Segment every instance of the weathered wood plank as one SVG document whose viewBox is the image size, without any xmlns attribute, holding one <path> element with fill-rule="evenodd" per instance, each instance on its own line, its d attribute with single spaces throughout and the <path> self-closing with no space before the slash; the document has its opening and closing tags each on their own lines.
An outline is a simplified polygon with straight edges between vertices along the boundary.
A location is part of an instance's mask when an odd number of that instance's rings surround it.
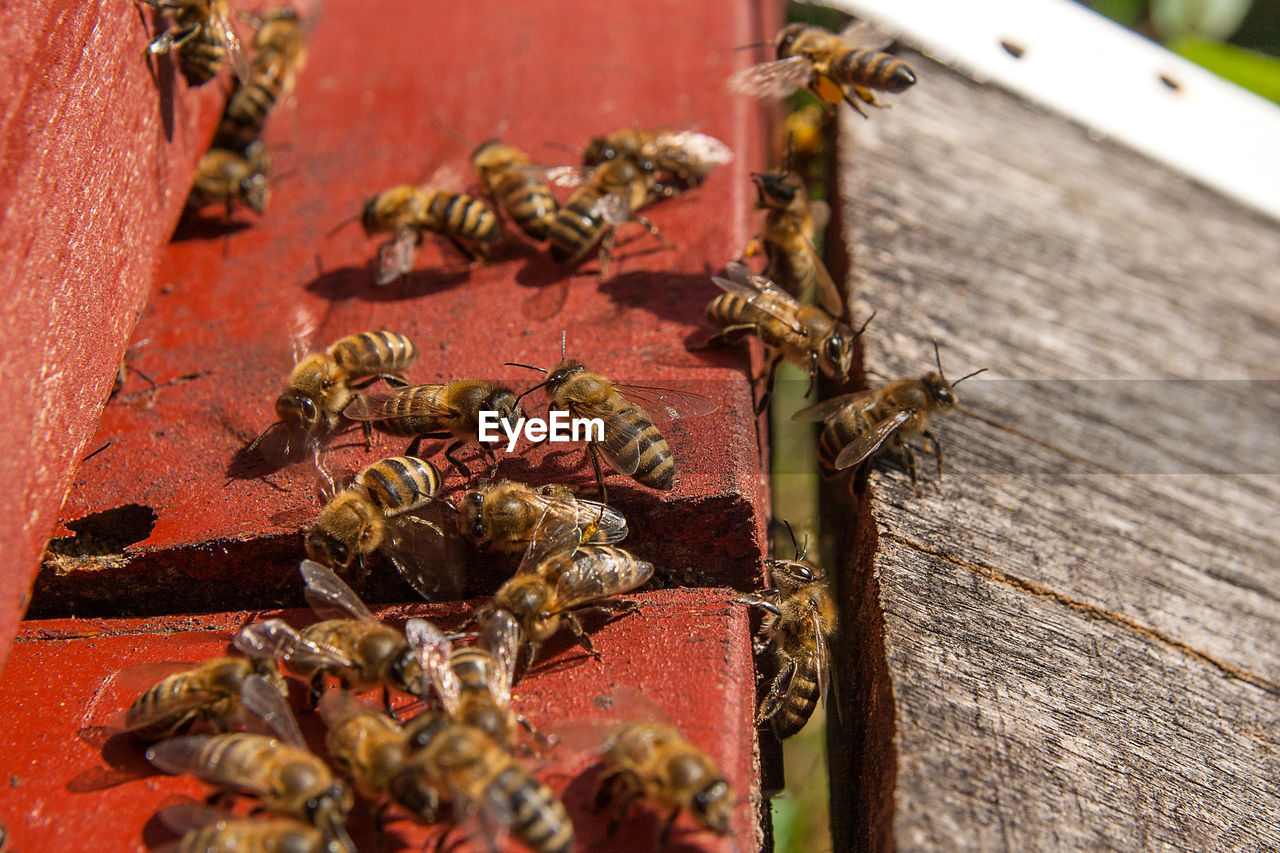
<svg viewBox="0 0 1280 853">
<path fill-rule="evenodd" d="M 1280 234 L 1273 223 L 1071 124 L 915 56 L 921 83 L 868 121 L 846 117 L 840 179 L 845 233 L 858 271 L 856 317 L 879 311 L 865 341 L 865 365 L 888 376 L 919 376 L 931 370 L 933 337 L 952 376 L 986 365 L 992 372 L 959 387 L 960 400 L 973 415 L 937 422 L 948 469 L 939 480 L 926 453 L 920 455 L 923 496 L 916 497 L 902 468 L 881 464 L 869 491 L 876 538 L 848 547 L 842 596 L 849 615 L 842 703 L 871 702 L 881 721 L 832 738 L 836 810 L 852 817 L 836 827 L 836 848 L 967 849 L 1265 849 L 1280 845 L 1280 582 L 1274 379 L 1280 362 Z M 852 651 L 882 617 L 883 649 Z M 1105 379 L 1198 381 L 1117 383 Z"/>
</svg>

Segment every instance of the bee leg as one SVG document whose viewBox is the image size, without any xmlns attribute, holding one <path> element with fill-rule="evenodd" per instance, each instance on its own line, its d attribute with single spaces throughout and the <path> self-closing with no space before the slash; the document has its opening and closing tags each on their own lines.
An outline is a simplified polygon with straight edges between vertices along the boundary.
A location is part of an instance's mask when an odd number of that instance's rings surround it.
<svg viewBox="0 0 1280 853">
<path fill-rule="evenodd" d="M 817 352 L 810 353 L 808 375 L 809 373 L 809 383 L 804 398 L 808 398 L 816 389 L 819 370 L 819 360 Z"/>
<path fill-rule="evenodd" d="M 575 615 L 571 613 L 563 613 L 563 617 L 566 623 L 574 634 L 576 638 L 590 656 L 598 660 L 603 656 L 594 648 L 589 636 Z"/>
<path fill-rule="evenodd" d="M 397 723 L 401 722 L 391 702 L 390 693 L 388 686 L 384 684 L 382 688 L 382 695 L 385 712 L 391 719 Z"/>
<path fill-rule="evenodd" d="M 608 268 L 611 251 L 615 241 L 616 228 L 611 228 L 602 239 L 601 242 L 598 256 L 600 265 L 599 278 L 602 281 L 607 278 Z"/>
<path fill-rule="evenodd" d="M 778 368 L 782 360 L 782 356 L 778 355 L 772 360 L 767 371 L 767 376 L 765 390 L 762 395 L 756 406 L 756 415 L 759 416 L 766 410 L 771 399 L 774 385 Z"/>
<path fill-rule="evenodd" d="M 674 250 L 678 247 L 666 238 L 652 222 L 645 217 L 638 215 L 633 215 L 632 220 L 640 224 L 666 248 Z"/>
<path fill-rule="evenodd" d="M 744 261 L 748 258 L 752 257 L 760 251 L 761 245 L 761 236 L 758 232 L 746 246 L 737 260 Z"/>
<path fill-rule="evenodd" d="M 309 698 L 312 709 L 316 708 L 320 700 L 324 693 L 324 671 L 319 671 L 313 675 L 310 681 Z"/>
<path fill-rule="evenodd" d="M 864 111 L 862 107 L 848 92 L 844 92 L 843 96 L 843 100 L 859 114 L 865 118 L 869 117 L 866 111 Z"/>
<path fill-rule="evenodd" d="M 464 445 L 464 442 L 459 440 L 452 443 L 445 451 L 444 456 L 465 479 L 471 479 L 472 473 L 468 466 L 453 455 Z"/>
<path fill-rule="evenodd" d="M 607 491 L 605 484 L 603 472 L 599 461 L 598 454 L 594 443 L 588 443 L 588 455 L 590 456 L 593 466 L 600 497 L 600 503 L 604 504 L 608 504 Z"/>
<path fill-rule="evenodd" d="M 658 847 L 658 851 L 665 850 L 675 823 L 680 813 L 680 806 L 675 807 L 663 826 L 659 836 Z"/>
<path fill-rule="evenodd" d="M 722 331 L 708 339 L 699 349 L 710 349 L 722 347 L 736 343 L 748 334 L 755 330 L 757 326 L 750 324 L 727 326 Z"/>
<path fill-rule="evenodd" d="M 772 718 L 778 711 L 781 700 L 789 691 L 791 682 L 796 670 L 796 663 L 794 659 L 788 658 L 785 664 L 774 679 L 767 694 L 760 703 L 755 721 L 757 727 Z"/>
<path fill-rule="evenodd" d="M 367 421 L 361 421 L 361 429 L 367 451 L 373 448 L 373 428 L 371 423 Z"/>
<path fill-rule="evenodd" d="M 928 430 L 922 432 L 922 436 L 928 441 L 936 460 L 936 467 L 937 477 L 941 479 L 943 470 L 942 451 L 941 445 L 936 438 Z"/>
<path fill-rule="evenodd" d="M 417 457 L 423 440 L 427 436 L 423 435 L 418 435 L 412 440 L 410 445 L 405 449 L 404 456 Z"/>
<path fill-rule="evenodd" d="M 917 497 L 922 497 L 922 492 L 919 485 L 917 473 L 917 467 L 914 453 L 909 445 L 904 443 L 901 448 L 901 454 L 904 460 L 912 485 Z"/>
</svg>

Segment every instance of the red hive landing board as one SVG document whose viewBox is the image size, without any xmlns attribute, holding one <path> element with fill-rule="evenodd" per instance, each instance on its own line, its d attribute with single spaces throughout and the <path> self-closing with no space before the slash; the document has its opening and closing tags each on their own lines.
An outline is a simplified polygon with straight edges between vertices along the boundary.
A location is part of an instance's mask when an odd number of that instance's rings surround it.
<svg viewBox="0 0 1280 853">
<path fill-rule="evenodd" d="M 151 285 L 154 264 L 179 212 L 198 157 L 213 130 L 222 98 L 215 85 L 189 93 L 166 60 L 149 69 L 140 55 L 150 37 L 147 23 L 130 2 L 51 1 L 0 5 L 0 76 L 6 93 L 0 108 L 0 255 L 0 392 L 6 401 L 6 450 L 0 457 L 0 535 L 6 555 L 0 574 L 0 666 L 23 611 L 37 563 L 69 484 L 74 466 L 93 432 L 124 352 L 126 341 Z"/>
<path fill-rule="evenodd" d="M 105 411 L 94 445 L 112 444 L 80 468 L 61 518 L 106 546 L 93 556 L 52 561 L 42 571 L 32 612 L 38 615 L 149 613 L 252 607 L 296 600 L 300 530 L 318 511 L 314 471 L 302 464 L 265 474 L 246 462 L 244 448 L 274 417 L 271 405 L 294 361 L 294 336 L 315 351 L 350 333 L 388 327 L 413 337 L 422 355 L 408 377 L 420 383 L 476 374 L 528 388 L 537 376 L 502 362 L 555 363 L 563 329 L 572 355 L 619 381 L 687 388 L 715 398 L 721 408 L 714 416 L 672 423 L 669 434 L 681 475 L 675 491 L 659 494 L 610 474 L 610 497 L 632 520 L 630 547 L 659 566 L 665 584 L 744 586 L 759 584 L 762 486 L 744 352 L 690 353 L 685 347 L 710 335 L 702 313 L 716 290 L 708 275 L 742 250 L 752 228 L 750 172 L 764 164 L 760 106 L 724 95 L 724 79 L 750 58 L 733 48 L 762 38 L 757 11 L 740 2 L 648 3 L 623 9 L 566 2 L 449 4 L 410 2 L 367 4 L 330 0 L 314 30 L 295 108 L 281 108 L 268 129 L 277 175 L 266 216 L 240 212 L 228 223 L 214 210 L 184 220 L 161 262 L 152 299 L 138 324 L 133 362 L 160 385 L 155 395 L 135 376 Z M 410 276 L 388 287 L 373 286 L 369 267 L 379 239 L 366 239 L 357 224 L 333 233 L 375 191 L 432 177 L 461 189 L 470 181 L 466 146 L 455 135 L 479 141 L 505 125 L 504 138 L 548 162 L 573 158 L 545 142 L 582 146 L 590 136 L 636 124 L 694 126 L 727 142 L 738 156 L 695 191 L 645 211 L 679 249 L 665 252 L 638 227 L 626 228 L 608 280 L 599 282 L 594 260 L 572 274 L 550 262 L 544 249 L 515 237 L 506 260 L 468 268 L 452 249 L 427 241 Z M 505 461 L 499 475 L 534 482 L 592 483 L 581 447 L 523 448 Z M 375 459 L 348 434 L 332 444 L 328 464 L 350 472 Z M 378 456 L 403 452 L 404 442 L 382 439 Z M 389 587 L 383 598 L 409 594 Z"/>
<path fill-rule="evenodd" d="M 122 734 L 105 743 L 81 728 L 105 724 L 132 699 L 104 681 L 120 668 L 156 661 L 197 661 L 223 652 L 233 631 L 255 617 L 282 616 L 297 625 L 311 617 L 297 612 L 238 614 L 146 620 L 58 620 L 28 622 L 16 642 L 0 686 L 0 719 L 40 722 L 0 729 L 0 777 L 7 781 L 0 807 L 13 850 L 141 851 L 172 838 L 152 817 L 174 795 L 203 798 L 210 789 L 190 778 L 164 776 L 148 769 L 139 747 Z M 694 743 L 713 756 L 738 794 L 730 836 L 718 839 L 682 817 L 667 850 L 748 851 L 759 849 L 750 695 L 752 664 L 745 609 L 725 590 L 660 591 L 638 597 L 643 610 L 594 627 L 593 639 L 604 659 L 595 662 L 563 638 L 552 638 L 537 666 L 516 685 L 514 705 L 540 729 L 563 734 L 585 751 L 584 724 L 611 719 L 605 708 L 617 687 L 632 688 L 663 709 Z M 539 778 L 561 795 L 574 822 L 580 849 L 590 849 L 602 839 L 608 816 L 591 812 L 597 763 L 589 752 L 556 748 L 541 765 L 531 762 Z M 640 810 L 606 846 L 618 853 L 653 850 L 660 820 L 652 811 Z M 387 850 L 421 850 L 441 832 L 401 819 L 389 823 Z M 398 624 L 408 615 L 428 615 L 445 627 L 457 624 L 462 606 L 414 606 L 381 611 L 376 615 Z M 375 849 L 371 821 L 355 816 L 351 830 L 360 849 Z M 316 743 L 323 728 L 313 713 L 299 710 L 305 733 Z"/>
</svg>

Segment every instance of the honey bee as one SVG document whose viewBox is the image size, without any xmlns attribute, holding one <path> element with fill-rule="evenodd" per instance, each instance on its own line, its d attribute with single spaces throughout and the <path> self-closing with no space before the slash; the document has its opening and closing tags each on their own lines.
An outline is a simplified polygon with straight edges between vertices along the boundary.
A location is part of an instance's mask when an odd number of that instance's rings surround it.
<svg viewBox="0 0 1280 853">
<path fill-rule="evenodd" d="M 719 835 L 728 833 L 734 802 L 734 792 L 712 759 L 688 741 L 674 726 L 652 721 L 631 721 L 618 727 L 605 745 L 604 766 L 595 805 L 598 811 L 612 802 L 617 804 L 607 832 L 612 835 L 636 798 L 645 798 L 661 810 L 671 812 L 660 832 L 658 850 L 665 848 L 676 820 L 682 810 L 690 812 L 697 822 Z"/>
<path fill-rule="evenodd" d="M 859 466 L 888 443 L 903 457 L 914 489 L 919 493 L 915 456 L 905 439 L 918 434 L 932 445 L 939 477 L 942 470 L 942 447 L 928 429 L 930 416 L 950 413 L 958 407 L 953 386 L 987 369 L 983 368 L 949 383 L 942 370 L 939 353 L 935 342 L 935 359 L 939 370 L 918 379 L 898 380 L 877 388 L 836 397 L 796 412 L 793 421 L 826 421 L 819 440 L 819 460 L 825 470 L 830 473 Z"/>
<path fill-rule="evenodd" d="M 540 853 L 568 853 L 573 849 L 574 829 L 564 806 L 547 787 L 522 768 L 500 744 L 479 728 L 458 722 L 446 714 L 429 712 L 414 719 L 412 742 L 414 747 L 395 785 L 407 787 L 424 785 L 434 790 L 442 801 L 452 802 L 455 813 L 477 812 L 481 825 L 490 830 L 489 845 L 496 845 L 495 835 L 504 829 L 529 848 Z"/>
<path fill-rule="evenodd" d="M 149 44 L 147 51 L 149 55 L 166 54 L 179 47 L 178 66 L 190 85 L 197 86 L 206 83 L 218 74 L 224 64 L 229 63 L 241 79 L 246 75 L 246 65 L 239 39 L 231 23 L 227 0 L 137 0 L 154 9 L 167 11 L 170 21 L 170 28 Z"/>
<path fill-rule="evenodd" d="M 240 650 L 256 658 L 283 658 L 290 672 L 310 682 L 313 705 L 318 702 L 323 692 L 326 675 L 336 677 L 344 688 L 363 689 L 381 684 L 385 709 L 392 714 L 389 687 L 420 697 L 426 690 L 424 661 L 438 642 L 440 632 L 423 619 L 409 619 L 403 632 L 376 620 L 352 590 L 328 568 L 308 560 L 300 564 L 307 600 L 322 620 L 298 630 L 277 619 L 252 624 L 239 631 L 233 641 Z"/>
<path fill-rule="evenodd" d="M 270 161 L 263 142 L 259 141 L 250 145 L 243 154 L 222 148 L 212 148 L 203 155 L 197 166 L 194 182 L 187 201 L 187 208 L 195 210 L 212 203 L 225 203 L 228 218 L 232 215 L 234 204 L 238 202 L 245 204 L 258 214 L 264 213 L 269 196 L 268 180 L 270 168 Z"/>
<path fill-rule="evenodd" d="M 722 331 L 707 343 L 711 346 L 743 333 L 754 334 L 777 353 L 770 367 L 767 387 L 771 389 L 777 365 L 784 356 L 808 369 L 811 394 L 819 371 L 838 380 L 847 379 L 852 368 L 855 341 L 867 324 L 856 331 L 820 308 L 801 304 L 767 278 L 754 274 L 741 262 L 730 262 L 726 268 L 729 278 L 713 277 L 713 281 L 725 291 L 709 304 L 707 313 L 712 322 L 722 327 Z M 762 408 L 767 396 L 761 399 Z"/>
<path fill-rule="evenodd" d="M 425 438 L 452 436 L 454 440 L 443 454 L 466 478 L 471 476 L 471 470 L 454 454 L 469 441 L 480 443 L 496 471 L 497 457 L 492 445 L 479 439 L 480 412 L 497 411 L 499 420 L 514 428 L 523 415 L 518 397 L 509 389 L 487 380 L 463 379 L 441 384 L 405 386 L 382 392 L 358 395 L 342 412 L 347 418 L 361 422 L 390 435 L 415 437 L 405 452 L 414 456 Z"/>
<path fill-rule="evenodd" d="M 598 455 L 602 454 L 614 469 L 651 488 L 670 491 L 676 483 L 676 467 L 671 449 L 649 415 L 635 400 L 644 401 L 667 419 L 698 417 L 713 412 L 717 405 L 705 396 L 668 389 L 615 384 L 602 375 L 590 371 L 579 361 L 567 359 L 562 336 L 562 362 L 550 371 L 529 364 L 507 363 L 547 374 L 547 379 L 525 393 L 545 385 L 552 407 L 567 411 L 575 418 L 598 418 L 603 421 L 603 440 L 588 442 L 588 452 L 593 464 L 602 503 L 607 503 L 607 494 Z"/>
<path fill-rule="evenodd" d="M 265 679 L 283 696 L 287 696 L 287 686 L 273 660 L 222 656 L 165 677 L 138 696 L 124 713 L 123 728 L 140 740 L 152 741 L 188 730 L 199 721 L 205 721 L 220 731 L 227 731 L 242 713 L 241 692 L 246 679 L 255 675 Z"/>
<path fill-rule="evenodd" d="M 557 632 L 562 624 L 568 626 L 584 649 L 593 656 L 599 656 L 573 610 L 591 606 L 608 611 L 638 609 L 634 601 L 603 603 L 604 598 L 634 590 L 649 580 L 655 568 L 651 563 L 636 558 L 625 550 L 609 545 L 579 545 L 579 531 L 575 523 L 567 519 L 547 516 L 531 542 L 514 576 L 507 580 L 475 617 L 482 625 L 492 618 L 510 619 L 521 631 L 532 663 L 539 646 Z"/>
<path fill-rule="evenodd" d="M 406 381 L 398 374 L 416 361 L 417 353 L 412 342 L 402 334 L 384 330 L 347 336 L 334 343 L 326 352 L 309 355 L 296 364 L 290 375 L 287 388 L 276 400 L 275 411 L 279 420 L 255 439 L 250 449 L 257 445 L 275 425 L 282 425 L 291 432 L 300 432 L 315 439 L 325 436 L 337 428 L 344 410 L 355 396 L 353 391 L 379 379 L 402 386 Z M 353 385 L 353 380 L 368 380 Z"/>
<path fill-rule="evenodd" d="M 306 60 L 306 51 L 302 25 L 295 9 L 288 7 L 281 7 L 267 11 L 261 18 L 253 42 L 254 52 L 246 80 L 232 92 L 215 136 L 214 146 L 236 150 L 244 150 L 261 136 L 268 115 L 281 97 L 292 92 Z"/>
<path fill-rule="evenodd" d="M 881 50 L 888 42 L 881 38 L 875 47 L 857 45 L 874 37 L 871 28 L 865 24 L 859 24 L 839 36 L 818 27 L 794 22 L 780 30 L 775 41 L 777 59 L 736 72 L 728 82 L 729 91 L 759 97 L 785 97 L 805 87 L 826 104 L 839 104 L 842 100 L 863 116 L 867 115 L 859 102 L 871 106 L 880 106 L 872 89 L 898 94 L 913 85 L 918 78 L 906 63 Z"/>
<path fill-rule="evenodd" d="M 622 541 L 627 536 L 627 521 L 617 510 L 602 503 L 576 498 L 567 487 L 551 485 L 535 488 L 516 482 L 503 480 L 484 484 L 478 488 L 464 493 L 458 502 L 458 526 L 460 534 L 484 551 L 521 552 L 527 549 L 544 517 L 549 515 L 570 520 L 578 527 L 582 543 L 610 544 Z"/>
<path fill-rule="evenodd" d="M 337 493 L 323 509 L 306 538 L 305 547 L 310 559 L 332 568 L 348 568 L 355 562 L 379 550 L 424 597 L 436 591 L 422 573 L 415 551 L 415 533 L 440 534 L 439 530 L 430 522 L 411 514 L 432 501 L 441 488 L 443 478 L 432 462 L 410 456 L 397 456 L 377 461 L 361 470 L 351 486 Z"/>
<path fill-rule="evenodd" d="M 495 139 L 483 143 L 475 148 L 471 156 L 473 168 L 497 206 L 504 211 L 522 231 L 537 240 L 545 240 L 558 212 L 557 202 L 545 179 L 544 169 L 534 164 L 524 152 L 514 146 Z"/>
<path fill-rule="evenodd" d="M 624 157 L 640 162 L 652 163 L 657 170 L 667 173 L 671 182 L 658 183 L 653 193 L 659 197 L 666 197 L 697 186 L 707 177 L 716 166 L 730 163 L 733 158 L 732 150 L 721 141 L 708 135 L 691 131 L 648 130 L 632 127 L 592 138 L 583 152 L 583 164 L 589 167 L 599 166 L 606 162 Z"/>
<path fill-rule="evenodd" d="M 600 277 L 606 277 L 610 252 L 615 241 L 617 227 L 628 221 L 638 222 L 667 248 L 674 248 L 650 221 L 636 212 L 650 201 L 656 189 L 656 168 L 653 162 L 629 156 L 621 156 L 602 163 L 583 175 L 572 169 L 558 170 L 553 180 L 560 184 L 579 185 L 560 209 L 548 233 L 551 256 L 555 262 L 572 266 L 578 263 L 599 243 Z"/>
<path fill-rule="evenodd" d="M 812 714 L 820 698 L 825 700 L 830 669 L 829 640 L 836 627 L 836 609 L 827 587 L 825 570 L 806 560 L 807 540 L 804 546 L 796 545 L 794 560 L 769 560 L 774 588 L 741 598 L 746 603 L 764 608 L 768 613 L 763 624 L 764 642 L 757 642 L 758 655 L 771 648 L 776 674 L 767 693 L 760 704 L 755 721 L 756 727 L 770 723 L 778 739 L 788 738 L 801 730 Z"/>
<path fill-rule="evenodd" d="M 353 785 L 357 794 L 366 800 L 383 802 L 377 813 L 379 821 L 387 803 L 394 802 L 428 822 L 435 822 L 439 799 L 435 790 L 422 784 L 417 774 L 402 774 L 408 755 L 408 739 L 405 731 L 395 720 L 366 706 L 344 690 L 325 692 L 318 705 L 318 711 L 327 728 L 326 745 L 330 759 Z"/>
<path fill-rule="evenodd" d="M 239 817 L 211 806 L 181 804 L 162 809 L 157 815 L 165 826 L 182 835 L 178 841 L 160 848 L 171 853 L 208 853 L 212 851 L 243 851 L 247 853 L 272 853 L 283 850 L 289 853 L 340 853 L 345 849 L 338 839 L 327 838 L 319 829 L 291 818 Z"/>
<path fill-rule="evenodd" d="M 826 223 L 825 206 L 817 208 L 819 214 L 815 216 L 803 180 L 788 170 L 752 174 L 758 196 L 757 206 L 766 211 L 764 227 L 745 254 L 750 254 L 756 244 L 762 245 L 767 261 L 763 277 L 778 284 L 798 300 L 804 299 L 806 294 L 815 292 L 818 304 L 829 314 L 838 318 L 844 311 L 844 299 L 813 244 L 815 233 Z"/>
<path fill-rule="evenodd" d="M 479 261 L 489 259 L 503 240 L 503 233 L 497 217 L 482 201 L 464 193 L 401 184 L 367 199 L 362 207 L 361 220 L 367 236 L 389 233 L 393 239 L 380 246 L 376 284 L 385 285 L 408 273 L 412 269 L 415 252 L 426 232 L 441 235 L 470 259 Z"/>
<path fill-rule="evenodd" d="M 185 736 L 166 740 L 147 749 L 146 757 L 153 765 L 170 774 L 190 773 L 207 782 L 258 797 L 266 810 L 307 821 L 348 852 L 356 850 L 344 828 L 345 817 L 354 804 L 350 790 L 334 778 L 327 764 L 308 750 L 287 703 L 274 688 L 256 675 L 246 680 L 243 701 L 269 724 L 277 736 L 251 733 Z"/>
</svg>

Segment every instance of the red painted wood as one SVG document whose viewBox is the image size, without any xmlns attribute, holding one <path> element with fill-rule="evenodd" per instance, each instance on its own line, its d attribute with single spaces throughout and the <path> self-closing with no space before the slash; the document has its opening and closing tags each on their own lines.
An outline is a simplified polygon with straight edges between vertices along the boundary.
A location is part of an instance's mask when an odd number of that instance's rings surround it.
<svg viewBox="0 0 1280 853">
<path fill-rule="evenodd" d="M 239 211 L 231 223 L 187 219 L 160 263 L 153 297 L 137 327 L 136 365 L 161 385 L 154 397 L 136 376 L 107 408 L 93 446 L 113 442 L 79 470 L 61 516 L 65 524 L 131 504 L 155 513 L 155 527 L 111 532 L 143 537 L 117 554 L 45 566 L 33 613 L 151 613 L 252 606 L 296 600 L 300 530 L 318 511 L 313 472 L 302 464 L 253 480 L 232 460 L 273 419 L 272 404 L 293 362 L 291 338 L 301 333 L 312 350 L 353 332 L 386 327 L 411 335 L 423 353 L 409 378 L 422 382 L 478 374 L 528 386 L 534 374 L 501 365 L 510 359 L 551 366 L 558 358 L 560 332 L 567 329 L 570 353 L 618 380 L 693 388 L 720 402 L 716 416 L 674 423 L 669 431 L 682 478 L 675 491 L 661 495 L 611 475 L 611 496 L 632 522 L 631 548 L 656 563 L 668 583 L 748 587 L 759 582 L 761 475 L 743 352 L 690 354 L 684 346 L 709 336 L 702 311 L 716 291 L 707 274 L 740 251 L 750 235 L 750 172 L 763 161 L 758 105 L 724 95 L 723 80 L 749 57 L 733 47 L 760 39 L 755 10 L 742 2 L 650 3 L 622 12 L 568 2 L 439 4 L 406 1 L 396 4 L 325 3 L 293 110 L 283 110 L 268 128 L 278 175 L 265 217 Z M 384 289 L 371 285 L 369 266 L 377 245 L 354 226 L 332 233 L 372 193 L 450 167 L 467 184 L 467 148 L 448 132 L 479 140 L 506 123 L 505 138 L 550 162 L 573 158 L 542 143 L 584 144 L 591 135 L 630 125 L 691 124 L 730 143 L 738 157 L 694 192 L 646 211 L 680 249 L 662 252 L 640 228 L 628 229 L 609 281 L 598 282 L 593 261 L 572 275 L 551 263 L 544 250 L 515 237 L 509 259 L 468 269 L 450 249 L 424 244 L 414 274 Z M 523 449 L 504 463 L 500 475 L 540 482 L 592 483 L 580 449 Z M 333 468 L 355 470 L 375 457 L 343 439 L 328 457 Z M 404 444 L 383 439 L 380 455 L 401 452 Z"/>
<path fill-rule="evenodd" d="M 212 132 L 222 98 L 216 83 L 192 93 L 167 61 L 149 69 L 140 56 L 150 39 L 149 24 L 130 3 L 52 2 L 4 4 L 0 11 L 0 77 L 7 92 L 0 109 L 0 302 L 0 392 L 6 401 L 7 450 L 0 458 L 0 536 L 6 544 L 5 567 L 0 572 L 0 665 L 23 611 L 41 553 L 69 485 L 76 460 L 85 452 L 121 361 L 127 339 L 149 291 L 161 245 L 175 223 L 197 158 Z"/>
<path fill-rule="evenodd" d="M 310 620 L 309 614 L 264 612 L 136 620 L 58 620 L 26 622 L 0 683 L 0 718 L 11 722 L 0 730 L 0 779 L 5 780 L 0 817 L 9 830 L 12 850 L 140 851 L 170 838 L 151 817 L 174 794 L 203 798 L 211 789 L 191 779 L 152 773 L 142 758 L 142 748 L 120 735 L 103 747 L 102 738 L 76 734 L 86 726 L 103 725 L 134 698 L 103 682 L 119 669 L 146 662 L 173 660 L 197 661 L 223 652 L 233 631 L 254 619 L 281 616 L 298 625 Z M 595 662 L 566 640 L 552 640 L 538 666 L 515 686 L 516 708 L 541 729 L 573 733 L 573 726 L 609 719 L 602 707 L 617 686 L 636 689 L 665 710 L 689 738 L 715 758 L 740 796 L 730 835 L 723 839 L 697 829 L 683 817 L 668 850 L 751 851 L 758 849 L 751 691 L 742 688 L 751 683 L 753 671 L 745 608 L 726 590 L 661 591 L 639 596 L 643 610 L 595 627 L 592 638 L 604 659 Z M 589 811 L 596 771 L 591 753 L 557 748 L 542 765 L 531 763 L 538 776 L 564 798 L 583 848 L 600 841 L 607 819 Z M 647 810 L 628 820 L 607 847 L 620 852 L 653 850 L 660 820 Z M 465 608 L 455 605 L 385 608 L 376 614 L 396 623 L 409 615 L 428 615 L 444 627 L 455 624 Z M 436 834 L 403 819 L 389 824 L 389 849 L 419 849 Z M 361 849 L 374 849 L 370 822 L 363 816 L 353 819 L 352 830 Z M 299 711 L 308 736 L 323 730 L 314 713 Z"/>
</svg>

